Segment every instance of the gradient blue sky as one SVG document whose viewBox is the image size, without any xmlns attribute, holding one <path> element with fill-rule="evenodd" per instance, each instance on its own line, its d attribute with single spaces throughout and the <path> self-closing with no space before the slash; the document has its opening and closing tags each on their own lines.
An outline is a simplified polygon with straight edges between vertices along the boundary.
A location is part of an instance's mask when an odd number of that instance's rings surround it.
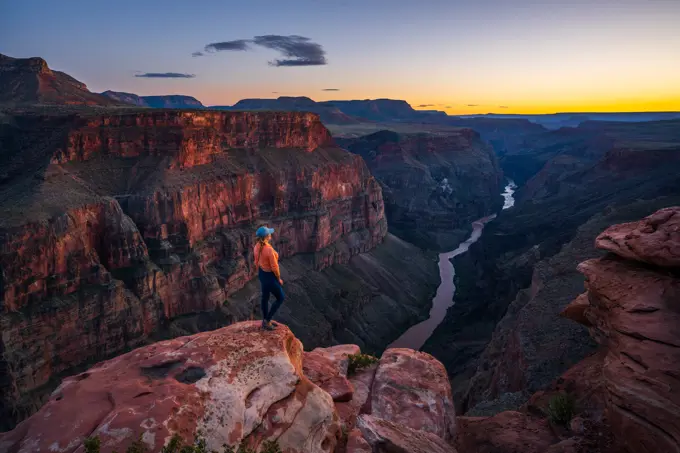
<svg viewBox="0 0 680 453">
<path fill-rule="evenodd" d="M 16 57 L 41 56 L 55 69 L 65 71 L 88 85 L 92 91 L 115 90 L 142 94 L 186 94 L 195 96 L 206 105 L 231 104 L 245 97 L 275 97 L 279 95 L 305 95 L 317 100 L 391 97 L 453 113 L 514 112 L 680 110 L 680 0 L 411 0 L 238 0 L 150 1 L 0 0 L 0 52 Z M 322 45 L 327 54 L 328 65 L 304 67 L 272 67 L 266 63 L 279 55 L 274 51 L 258 47 L 248 52 L 223 52 L 196 58 L 190 55 L 212 42 L 245 39 L 268 34 L 305 36 Z M 193 79 L 150 79 L 134 77 L 136 71 L 195 73 Z M 323 88 L 339 88 L 339 92 L 323 92 Z"/>
</svg>

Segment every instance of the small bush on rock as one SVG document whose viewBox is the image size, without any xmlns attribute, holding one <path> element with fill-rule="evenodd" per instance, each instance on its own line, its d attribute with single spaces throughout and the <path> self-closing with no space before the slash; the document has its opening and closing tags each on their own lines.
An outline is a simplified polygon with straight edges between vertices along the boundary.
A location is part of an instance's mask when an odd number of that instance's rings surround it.
<svg viewBox="0 0 680 453">
<path fill-rule="evenodd" d="M 573 397 L 565 393 L 561 393 L 551 398 L 548 404 L 547 413 L 550 421 L 555 424 L 565 426 L 571 421 L 576 411 L 576 405 Z"/>
<path fill-rule="evenodd" d="M 100 453 L 101 442 L 99 436 L 91 437 L 85 439 L 83 443 L 85 453 Z"/>
<path fill-rule="evenodd" d="M 348 355 L 349 362 L 348 369 L 348 375 L 353 375 L 358 371 L 362 369 L 366 368 L 378 362 L 379 359 L 371 355 L 359 353 L 355 354 Z"/>
</svg>

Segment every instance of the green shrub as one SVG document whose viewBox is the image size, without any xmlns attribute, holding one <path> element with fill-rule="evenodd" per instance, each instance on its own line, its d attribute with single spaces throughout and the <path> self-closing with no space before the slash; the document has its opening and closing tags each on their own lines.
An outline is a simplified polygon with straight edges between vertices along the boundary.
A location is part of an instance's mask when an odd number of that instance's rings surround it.
<svg viewBox="0 0 680 453">
<path fill-rule="evenodd" d="M 277 441 L 268 441 L 270 440 L 263 442 L 262 446 L 261 453 L 282 453 L 282 451 Z"/>
<path fill-rule="evenodd" d="M 348 375 L 353 375 L 358 371 L 362 369 L 366 368 L 378 362 L 379 359 L 371 355 L 359 353 L 355 354 L 348 355 L 349 362 L 348 371 Z"/>
<path fill-rule="evenodd" d="M 83 443 L 84 447 L 85 453 L 100 453 L 101 442 L 99 436 L 89 437 L 85 439 Z"/>
<path fill-rule="evenodd" d="M 566 426 L 572 419 L 576 411 L 576 406 L 574 398 L 570 395 L 561 392 L 560 394 L 553 396 L 548 403 L 547 414 L 550 421 L 555 424 Z"/>
</svg>

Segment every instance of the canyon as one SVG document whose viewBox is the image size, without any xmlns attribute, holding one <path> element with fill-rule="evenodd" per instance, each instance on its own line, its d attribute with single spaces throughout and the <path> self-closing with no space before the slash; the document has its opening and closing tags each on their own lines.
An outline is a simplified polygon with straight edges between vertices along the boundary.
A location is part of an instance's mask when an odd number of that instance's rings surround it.
<svg viewBox="0 0 680 453">
<path fill-rule="evenodd" d="M 38 58 L 16 59 L 0 55 L 0 278 L 0 430 L 0 452 L 34 451 L 36 447 L 79 452 L 85 436 L 99 434 L 105 452 L 124 449 L 139 436 L 155 452 L 175 433 L 190 443 L 201 431 L 212 448 L 243 441 L 258 449 L 265 440 L 277 439 L 285 451 L 540 453 L 680 452 L 677 391 L 678 209 L 680 202 L 680 122 L 675 120 L 626 123 L 609 116 L 478 118 L 450 117 L 438 111 L 416 111 L 407 102 L 387 99 L 317 102 L 305 97 L 243 100 L 234 106 L 206 107 L 187 95 L 141 96 L 119 92 L 91 93 L 86 86 Z M 253 231 L 263 224 L 274 228 L 287 299 L 276 318 L 282 325 L 270 335 L 257 329 L 260 296 L 252 259 Z M 571 424 L 559 425 L 547 415 L 552 399 L 567 393 L 577 404 Z M 378 363 L 352 374 L 348 363 L 362 351 L 380 357 Z M 517 182 L 515 196 L 499 195 L 507 177 Z M 80 423 L 71 424 L 70 413 L 78 413 Z M 153 417 L 135 418 L 146 410 Z"/>
<path fill-rule="evenodd" d="M 633 221 L 662 208 L 680 203 L 678 129 L 677 120 L 647 123 L 590 123 L 526 138 L 533 147 L 507 152 L 499 158 L 505 174 L 516 179 L 520 187 L 515 195 L 517 202 L 513 208 L 502 212 L 485 230 L 484 239 L 472 245 L 469 252 L 456 258 L 456 302 L 423 349 L 442 360 L 450 374 L 459 410 L 474 415 L 490 415 L 502 410 L 520 408 L 534 392 L 544 387 L 594 350 L 595 345 L 583 329 L 556 316 L 580 293 L 584 278 L 575 270 L 579 262 L 601 255 L 591 246 L 598 233 L 613 223 Z"/>
<path fill-rule="evenodd" d="M 401 348 L 388 348 L 374 364 L 349 366 L 362 349 L 350 344 L 307 350 L 285 325 L 270 332 L 262 330 L 257 321 L 236 323 L 221 329 L 144 346 L 64 380 L 42 408 L 12 431 L 0 434 L 0 453 L 57 450 L 66 453 L 80 451 L 85 438 L 98 437 L 102 452 L 123 451 L 137 439 L 152 453 L 159 452 L 174 435 L 189 443 L 200 437 L 209 449 L 245 444 L 256 450 L 272 439 L 286 452 L 376 453 L 382 451 L 413 453 L 437 452 L 516 453 L 643 453 L 680 451 L 680 401 L 675 390 L 680 373 L 678 319 L 680 295 L 680 207 L 670 207 L 635 222 L 611 226 L 599 234 L 594 244 L 606 255 L 580 263 L 577 270 L 585 275 L 585 291 L 566 306 L 561 315 L 586 326 L 600 347 L 529 399 L 519 410 L 501 411 L 492 416 L 457 415 L 450 380 L 443 365 L 429 354 Z M 576 403 L 567 423 L 548 417 L 550 401 L 566 392 Z"/>
</svg>

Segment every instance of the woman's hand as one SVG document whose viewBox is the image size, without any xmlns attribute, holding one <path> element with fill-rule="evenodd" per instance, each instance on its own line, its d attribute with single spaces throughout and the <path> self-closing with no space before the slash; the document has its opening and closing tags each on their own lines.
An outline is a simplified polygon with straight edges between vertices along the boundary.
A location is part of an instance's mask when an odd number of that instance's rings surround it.
<svg viewBox="0 0 680 453">
<path fill-rule="evenodd" d="M 279 282 L 282 286 L 284 282 L 281 278 L 280 279 L 279 277 Z"/>
</svg>

